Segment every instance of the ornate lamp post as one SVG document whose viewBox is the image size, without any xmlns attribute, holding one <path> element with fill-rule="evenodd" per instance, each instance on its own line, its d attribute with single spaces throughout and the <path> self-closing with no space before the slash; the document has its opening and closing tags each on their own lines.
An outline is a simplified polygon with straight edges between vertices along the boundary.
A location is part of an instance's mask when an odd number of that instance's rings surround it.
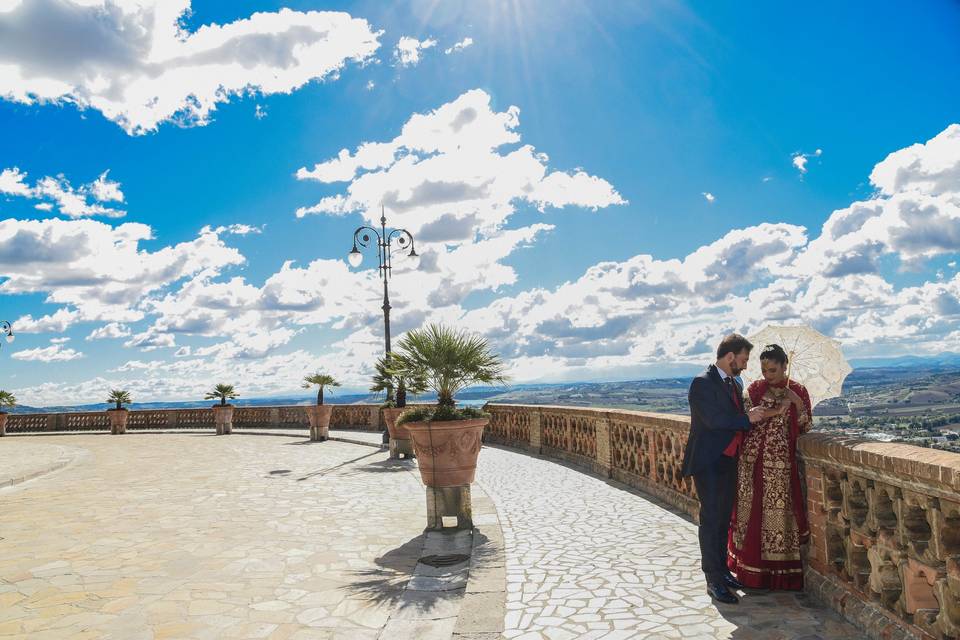
<svg viewBox="0 0 960 640">
<path fill-rule="evenodd" d="M 3 320 L 5 321 L 0 321 L 0 332 L 6 335 L 6 342 L 11 343 L 14 341 L 15 337 L 12 330 L 12 326 L 10 322 Z M 0 346 L 2 346 L 1 342 Z"/>
<path fill-rule="evenodd" d="M 383 302 L 385 341 L 385 354 L 388 358 L 391 351 L 390 322 L 390 311 L 391 307 L 389 302 L 388 283 L 392 269 L 392 258 L 391 253 L 392 243 L 395 238 L 398 245 L 405 250 L 408 243 L 410 250 L 408 256 L 416 259 L 419 255 L 415 252 L 413 235 L 405 229 L 395 229 L 387 230 L 383 206 L 381 206 L 381 230 L 368 226 L 361 226 L 354 231 L 353 246 L 347 257 L 351 266 L 358 267 L 361 263 L 363 257 L 357 246 L 366 247 L 372 241 L 371 232 L 377 240 L 379 270 L 383 281 Z M 389 443 L 389 433 L 385 430 L 383 434 L 383 443 Z"/>
<path fill-rule="evenodd" d="M 381 230 L 368 226 L 361 226 L 354 231 L 353 246 L 347 257 L 352 267 L 359 267 L 363 257 L 357 246 L 366 247 L 372 241 L 371 233 L 377 238 L 379 269 L 383 282 L 383 304 L 385 336 L 385 353 L 389 354 L 391 350 L 390 323 L 390 308 L 388 289 L 388 282 L 392 268 L 391 248 L 394 238 L 401 249 L 405 250 L 408 243 L 410 251 L 407 255 L 412 258 L 418 257 L 414 247 L 414 239 L 411 233 L 404 229 L 395 229 L 387 230 L 385 216 L 382 206 L 381 220 Z"/>
</svg>

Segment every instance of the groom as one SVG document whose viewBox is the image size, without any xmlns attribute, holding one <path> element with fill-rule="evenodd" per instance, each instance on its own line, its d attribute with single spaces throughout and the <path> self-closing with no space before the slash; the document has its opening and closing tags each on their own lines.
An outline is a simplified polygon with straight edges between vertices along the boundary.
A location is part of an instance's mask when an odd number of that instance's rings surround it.
<svg viewBox="0 0 960 640">
<path fill-rule="evenodd" d="M 688 395 L 691 416 L 689 436 L 684 453 L 682 476 L 692 476 L 700 500 L 699 537 L 702 569 L 706 577 L 708 594 L 716 601 L 729 604 L 738 604 L 738 598 L 729 590 L 743 587 L 729 572 L 726 563 L 729 522 L 736 493 L 737 459 L 740 444 L 750 425 L 763 421 L 767 412 L 759 406 L 744 412 L 741 388 L 735 378 L 746 368 L 753 345 L 740 334 L 730 334 L 722 340 L 717 350 L 717 361 L 692 380 Z"/>
</svg>

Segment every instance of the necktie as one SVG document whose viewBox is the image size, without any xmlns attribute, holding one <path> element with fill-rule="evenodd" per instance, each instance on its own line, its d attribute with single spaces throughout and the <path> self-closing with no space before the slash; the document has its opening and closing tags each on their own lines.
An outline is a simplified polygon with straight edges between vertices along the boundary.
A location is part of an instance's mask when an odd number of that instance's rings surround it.
<svg viewBox="0 0 960 640">
<path fill-rule="evenodd" d="M 730 375 L 725 380 L 727 387 L 735 406 L 739 412 L 742 411 L 742 406 L 738 391 L 739 387 Z M 733 457 L 737 455 L 743 436 L 743 432 L 736 432 L 728 447 L 723 451 L 723 455 Z"/>
<path fill-rule="evenodd" d="M 738 387 L 732 377 L 727 377 L 726 380 L 728 390 L 734 402 L 735 406 L 739 409 L 741 408 L 741 402 L 738 391 Z"/>
</svg>

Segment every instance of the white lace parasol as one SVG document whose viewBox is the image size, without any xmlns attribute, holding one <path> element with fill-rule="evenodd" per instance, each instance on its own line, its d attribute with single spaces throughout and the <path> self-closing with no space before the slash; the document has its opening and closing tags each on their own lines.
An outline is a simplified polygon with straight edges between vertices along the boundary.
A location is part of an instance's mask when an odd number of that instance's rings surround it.
<svg viewBox="0 0 960 640">
<path fill-rule="evenodd" d="M 843 381 L 852 370 L 843 355 L 838 341 L 825 336 L 807 325 L 785 326 L 775 326 L 769 325 L 748 338 L 754 346 L 747 368 L 742 374 L 748 383 L 762 378 L 760 370 L 760 354 L 768 344 L 779 344 L 789 356 L 788 370 L 789 378 L 803 385 L 809 393 L 812 406 L 816 406 L 820 401 L 841 395 Z"/>
</svg>

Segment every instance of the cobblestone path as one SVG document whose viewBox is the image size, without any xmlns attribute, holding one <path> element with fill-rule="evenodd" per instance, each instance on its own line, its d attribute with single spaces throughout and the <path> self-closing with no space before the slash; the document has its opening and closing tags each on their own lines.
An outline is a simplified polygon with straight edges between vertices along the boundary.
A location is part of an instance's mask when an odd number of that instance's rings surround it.
<svg viewBox="0 0 960 640">
<path fill-rule="evenodd" d="M 47 476 L 0 490 L 0 637 L 45 639 L 115 638 L 121 640 L 178 638 L 374 639 L 383 628 L 416 564 L 425 520 L 423 490 L 410 464 L 388 461 L 386 451 L 338 442 L 305 443 L 303 438 L 196 434 L 140 434 L 0 438 L 0 461 L 16 459 L 41 444 L 66 445 L 87 451 L 72 464 Z"/>
<path fill-rule="evenodd" d="M 707 595 L 699 563 L 696 527 L 683 517 L 653 503 L 643 496 L 551 461 L 487 446 L 480 455 L 478 481 L 496 504 L 503 530 L 506 555 L 507 595 L 504 638 L 595 639 L 673 638 L 765 640 L 860 639 L 864 637 L 835 614 L 814 604 L 804 594 L 747 592 L 739 605 L 714 605 Z"/>
</svg>

